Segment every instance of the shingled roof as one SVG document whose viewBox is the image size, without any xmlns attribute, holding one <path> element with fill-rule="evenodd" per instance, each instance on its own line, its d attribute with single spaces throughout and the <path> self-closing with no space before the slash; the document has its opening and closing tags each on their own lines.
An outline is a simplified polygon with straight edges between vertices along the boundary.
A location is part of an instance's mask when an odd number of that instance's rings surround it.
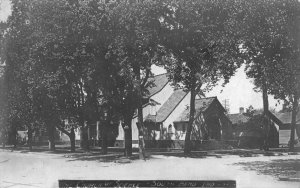
<svg viewBox="0 0 300 188">
<path fill-rule="evenodd" d="M 151 114 L 147 115 L 144 121 L 145 122 L 158 122 L 156 120 L 156 116 L 154 115 L 149 115 Z"/>
<path fill-rule="evenodd" d="M 238 113 L 236 114 L 229 114 L 227 115 L 231 122 L 234 124 L 246 123 L 252 118 L 244 114 Z M 273 112 L 268 111 L 267 115 L 277 124 L 280 126 L 282 126 L 282 121 L 272 113 Z M 262 112 L 258 112 L 253 115 L 262 115 Z"/>
<path fill-rule="evenodd" d="M 195 107 L 196 111 L 195 116 L 196 116 L 201 112 L 205 112 L 203 111 L 207 110 L 214 100 L 217 100 L 217 97 L 207 97 L 209 98 L 205 98 L 197 99 L 195 101 Z M 188 122 L 189 120 L 189 108 L 186 108 L 181 114 L 174 122 Z"/>
<path fill-rule="evenodd" d="M 292 113 L 293 112 L 286 112 L 282 113 L 275 113 L 275 116 L 284 124 L 289 124 L 291 123 Z M 299 111 L 296 116 L 296 122 L 297 124 L 300 123 L 300 111 Z"/>
<path fill-rule="evenodd" d="M 238 114 L 229 114 L 227 115 L 230 120 L 232 123 L 233 124 L 245 123 L 249 121 L 250 117 L 240 113 L 236 113 Z"/>
<path fill-rule="evenodd" d="M 159 92 L 165 87 L 168 82 L 168 78 L 166 73 L 164 74 L 157 75 L 151 78 L 148 79 L 150 80 L 148 81 L 153 82 L 153 86 L 152 87 L 148 87 L 148 92 L 146 96 L 144 97 L 148 98 L 154 95 Z"/>
<path fill-rule="evenodd" d="M 175 90 L 165 103 L 163 104 L 157 112 L 157 114 L 155 118 L 155 122 L 159 123 L 160 122 L 164 122 L 178 105 L 184 98 L 187 94 L 187 92 L 185 92 L 182 90 Z M 153 117 L 147 116 L 149 117 L 146 117 L 145 121 L 153 121 Z"/>
</svg>

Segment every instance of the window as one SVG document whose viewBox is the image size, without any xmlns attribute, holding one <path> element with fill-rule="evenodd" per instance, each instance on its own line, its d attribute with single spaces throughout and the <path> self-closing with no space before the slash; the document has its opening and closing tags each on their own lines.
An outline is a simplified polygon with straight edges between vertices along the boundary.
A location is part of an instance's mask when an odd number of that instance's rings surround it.
<svg viewBox="0 0 300 188">
<path fill-rule="evenodd" d="M 150 108 L 150 113 L 148 114 L 155 116 L 156 114 L 156 106 L 155 105 L 151 105 Z"/>
<path fill-rule="evenodd" d="M 168 133 L 173 133 L 172 127 L 171 123 L 168 127 Z"/>
</svg>

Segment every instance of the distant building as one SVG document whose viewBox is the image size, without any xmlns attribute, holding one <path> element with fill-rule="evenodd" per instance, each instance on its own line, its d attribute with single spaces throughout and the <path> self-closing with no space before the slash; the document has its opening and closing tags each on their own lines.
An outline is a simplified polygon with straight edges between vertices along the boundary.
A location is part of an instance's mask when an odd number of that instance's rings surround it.
<svg viewBox="0 0 300 188">
<path fill-rule="evenodd" d="M 283 113 L 275 113 L 276 117 L 282 122 L 282 124 L 279 128 L 279 139 L 280 145 L 287 145 L 290 139 L 291 131 L 291 126 L 292 112 L 285 112 Z M 300 137 L 300 111 L 299 111 L 296 116 L 296 125 L 295 140 L 297 137 L 298 134 L 298 140 Z"/>
<path fill-rule="evenodd" d="M 242 129 L 244 124 L 248 122 L 250 118 L 249 116 L 245 115 L 244 110 L 243 106 L 242 108 L 241 106 L 240 111 L 241 112 L 233 114 L 229 114 L 227 115 L 229 119 L 232 123 L 233 133 L 234 138 L 237 138 L 239 135 Z"/>
<path fill-rule="evenodd" d="M 268 143 L 269 147 L 275 148 L 282 144 L 281 140 L 282 134 L 281 130 L 282 122 L 272 113 L 270 111 L 266 114 L 268 118 L 267 118 L 261 113 L 254 113 L 253 116 L 250 116 L 244 112 L 243 108 L 240 108 L 240 113 L 236 114 L 229 114 L 228 116 L 232 123 L 234 131 L 235 139 L 239 140 L 239 146 L 241 147 L 258 148 L 262 147 L 266 138 Z M 269 131 L 266 130 L 267 126 L 269 129 Z"/>
<path fill-rule="evenodd" d="M 232 126 L 230 121 L 225 114 L 226 111 L 220 103 L 217 97 L 210 97 L 208 98 L 203 98 L 195 100 L 195 107 L 196 111 L 195 116 L 195 120 L 193 124 L 192 139 L 197 140 L 207 140 L 211 139 L 222 140 L 226 140 L 232 139 L 233 135 L 232 134 Z M 186 131 L 189 120 L 189 110 L 187 107 L 181 114 L 174 122 L 175 130 L 175 134 L 177 139 L 184 140 L 185 138 Z"/>
</svg>

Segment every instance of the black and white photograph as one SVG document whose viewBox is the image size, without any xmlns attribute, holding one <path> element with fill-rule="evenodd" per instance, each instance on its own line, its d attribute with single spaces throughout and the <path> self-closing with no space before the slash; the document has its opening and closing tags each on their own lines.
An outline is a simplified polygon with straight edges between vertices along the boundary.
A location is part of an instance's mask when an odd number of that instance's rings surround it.
<svg viewBox="0 0 300 188">
<path fill-rule="evenodd" d="M 300 0 L 0 0 L 0 188 L 124 187 L 159 187 L 290 188 L 300 188 Z"/>
</svg>

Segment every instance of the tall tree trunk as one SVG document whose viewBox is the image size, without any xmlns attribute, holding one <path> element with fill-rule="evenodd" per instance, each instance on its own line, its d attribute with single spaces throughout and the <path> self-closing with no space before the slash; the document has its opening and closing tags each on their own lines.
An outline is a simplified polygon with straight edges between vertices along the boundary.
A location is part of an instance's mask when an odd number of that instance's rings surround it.
<svg viewBox="0 0 300 188">
<path fill-rule="evenodd" d="M 123 126 L 125 139 L 125 147 L 124 154 L 127 158 L 128 157 L 132 155 L 132 129 L 131 124 L 132 120 L 132 116 L 128 115 L 128 117 L 125 117 L 124 122 L 125 125 Z"/>
<path fill-rule="evenodd" d="M 139 158 L 144 160 L 146 159 L 145 155 L 144 140 L 144 131 L 143 118 L 143 114 L 142 97 L 142 93 L 141 80 L 140 69 L 138 65 L 134 67 L 134 71 L 138 85 L 137 87 L 137 91 L 138 97 L 137 96 L 138 112 L 138 121 L 137 125 L 139 134 Z"/>
<path fill-rule="evenodd" d="M 270 129 L 270 124 L 269 124 L 270 122 L 268 114 L 269 112 L 269 104 L 268 99 L 267 86 L 264 80 L 263 82 L 262 88 L 263 100 L 263 110 L 264 118 L 268 119 L 267 120 L 265 124 L 264 125 L 264 140 L 263 147 L 265 151 L 269 150 L 269 145 L 268 140 Z"/>
<path fill-rule="evenodd" d="M 28 130 L 27 131 L 28 136 L 27 145 L 28 145 L 30 152 L 32 149 L 32 137 L 33 131 L 30 126 L 28 126 Z"/>
<path fill-rule="evenodd" d="M 5 148 L 7 140 L 7 136 L 8 138 L 7 133 L 5 130 L 3 131 L 1 137 L 2 135 L 2 148 Z"/>
<path fill-rule="evenodd" d="M 75 132 L 74 127 L 71 127 L 71 128 L 70 132 L 69 132 L 65 129 L 62 127 L 58 125 L 56 125 L 56 128 L 60 131 L 68 136 L 70 140 L 70 146 L 71 152 L 74 152 L 75 150 Z"/>
<path fill-rule="evenodd" d="M 84 150 L 89 150 L 88 135 L 86 122 L 85 124 L 84 120 L 82 120 L 78 123 L 80 123 L 80 147 Z"/>
<path fill-rule="evenodd" d="M 16 126 L 13 127 L 12 136 L 13 148 L 16 148 L 18 143 L 17 136 L 18 135 L 17 128 Z"/>
<path fill-rule="evenodd" d="M 51 151 L 55 151 L 55 134 L 54 136 L 55 132 L 55 127 L 51 125 L 53 124 L 49 123 L 47 126 L 48 140 L 49 145 L 47 146 L 49 146 L 49 150 Z"/>
<path fill-rule="evenodd" d="M 135 98 L 133 93 L 130 93 L 125 100 L 123 105 L 123 109 L 122 113 L 124 120 L 123 124 L 122 125 L 124 132 L 124 139 L 125 143 L 124 154 L 127 158 L 128 157 L 132 155 L 132 120 L 134 115 L 135 107 L 135 102 L 136 104 Z"/>
<path fill-rule="evenodd" d="M 84 125 L 80 125 L 80 147 L 81 149 L 85 149 L 86 142 L 85 138 L 85 134 L 86 134 L 84 129 Z"/>
<path fill-rule="evenodd" d="M 107 141 L 108 141 L 107 138 L 107 126 L 109 125 L 107 125 L 109 121 L 106 116 L 105 119 L 103 122 L 102 129 L 101 134 L 102 132 L 102 143 L 101 147 L 102 151 L 102 154 L 107 154 L 107 144 L 108 146 Z"/>
<path fill-rule="evenodd" d="M 189 154 L 191 151 L 191 140 L 190 140 L 192 128 L 194 120 L 195 108 L 195 101 L 196 93 L 195 91 L 196 87 L 195 82 L 195 78 L 193 78 L 191 85 L 191 91 L 190 89 L 191 94 L 190 99 L 190 111 L 189 120 L 186 133 L 185 140 L 184 152 L 185 154 Z"/>
<path fill-rule="evenodd" d="M 298 103 L 299 97 L 296 95 L 294 95 L 293 102 L 292 113 L 291 128 L 290 141 L 289 148 L 290 146 L 290 151 L 293 151 L 294 149 L 295 134 L 296 122 L 296 117 L 298 109 Z"/>
<path fill-rule="evenodd" d="M 4 138 L 4 141 L 2 143 L 2 148 L 5 148 L 6 144 L 6 138 Z"/>
<path fill-rule="evenodd" d="M 146 157 L 144 145 L 144 137 L 143 122 L 143 118 L 142 105 L 139 105 L 138 112 L 138 121 L 137 125 L 139 134 L 139 158 L 145 160 L 146 160 Z"/>
<path fill-rule="evenodd" d="M 75 135 L 74 128 L 71 128 L 70 137 L 69 135 L 70 141 L 71 147 L 70 145 L 71 149 L 71 152 L 75 152 Z"/>
<path fill-rule="evenodd" d="M 265 83 L 264 82 L 262 87 L 263 101 L 263 110 L 264 114 L 267 114 L 269 110 L 269 104 L 268 100 L 267 87 Z"/>
</svg>

